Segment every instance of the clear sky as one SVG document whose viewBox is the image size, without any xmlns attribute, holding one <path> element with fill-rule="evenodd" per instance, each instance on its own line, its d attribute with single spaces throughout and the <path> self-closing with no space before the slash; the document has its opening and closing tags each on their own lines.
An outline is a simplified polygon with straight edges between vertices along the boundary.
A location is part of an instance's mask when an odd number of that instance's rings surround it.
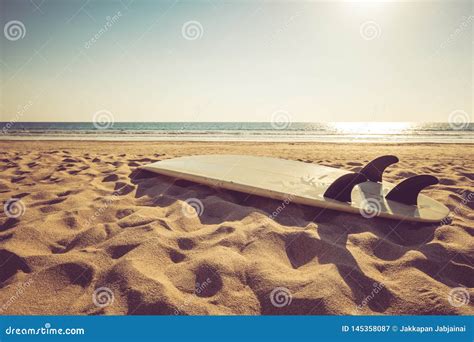
<svg viewBox="0 0 474 342">
<path fill-rule="evenodd" d="M 293 121 L 447 121 L 451 112 L 462 109 L 472 117 L 473 14 L 472 1 L 401 1 L 395 2 L 359 1 L 232 1 L 210 0 L 195 1 L 107 0 L 0 0 L 0 22 L 3 33 L 0 37 L 0 121 L 91 121 L 95 111 L 106 110 L 112 113 L 116 121 L 270 121 L 275 110 L 289 112 Z M 21 22 L 16 33 L 13 21 Z"/>
</svg>

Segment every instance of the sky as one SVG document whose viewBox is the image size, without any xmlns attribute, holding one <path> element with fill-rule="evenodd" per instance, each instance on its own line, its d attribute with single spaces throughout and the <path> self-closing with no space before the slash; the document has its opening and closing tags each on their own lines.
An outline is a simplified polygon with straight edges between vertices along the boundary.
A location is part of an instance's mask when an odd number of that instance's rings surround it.
<svg viewBox="0 0 474 342">
<path fill-rule="evenodd" d="M 293 122 L 367 121 L 389 121 L 446 122 L 453 111 L 462 111 L 472 118 L 473 98 L 473 33 L 474 17 L 472 1 L 365 1 L 237 1 L 205 0 L 187 1 L 117 0 L 0 0 L 0 23 L 3 33 L 0 37 L 0 121 L 62 121 L 91 122 L 97 112 L 105 111 L 112 114 L 115 121 L 200 121 L 269 122 L 275 113 L 287 113 Z"/>
</svg>

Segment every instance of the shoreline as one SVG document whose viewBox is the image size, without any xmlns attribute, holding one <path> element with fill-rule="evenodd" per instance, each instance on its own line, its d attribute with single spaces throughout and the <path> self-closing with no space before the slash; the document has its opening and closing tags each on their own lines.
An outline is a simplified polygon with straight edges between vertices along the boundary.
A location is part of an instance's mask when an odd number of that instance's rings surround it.
<svg viewBox="0 0 474 342">
<path fill-rule="evenodd" d="M 226 141 L 227 140 L 219 141 L 184 140 L 175 140 L 171 139 L 165 140 L 104 140 L 76 139 L 5 139 L 0 139 L 0 144 L 5 143 L 28 143 L 32 142 L 43 143 L 76 142 L 92 143 L 96 142 L 121 144 L 126 143 L 134 144 L 138 143 L 169 144 L 179 143 L 202 144 L 256 144 L 283 144 L 294 145 L 298 144 L 305 145 L 312 145 L 317 144 L 330 145 L 334 144 L 339 145 L 373 145 L 377 146 L 386 145 L 455 145 L 474 145 L 474 142 L 422 142 L 386 141 L 382 142 L 378 141 L 352 141 L 348 142 L 342 141 L 272 141 L 251 140 L 247 141 L 240 140 Z"/>
<path fill-rule="evenodd" d="M 174 142 L 219 143 L 308 143 L 312 144 L 316 143 L 331 144 L 474 144 L 474 139 L 442 140 L 429 140 L 411 141 L 406 139 L 381 141 L 382 139 L 377 138 L 356 140 L 348 138 L 335 138 L 334 140 L 328 139 L 304 139 L 298 140 L 293 138 L 283 139 L 274 138 L 264 139 L 253 139 L 249 138 L 233 139 L 221 138 L 217 137 L 213 139 L 207 138 L 202 138 L 188 139 L 180 137 L 176 138 L 165 137 L 161 138 L 144 138 L 138 135 L 136 138 L 108 137 L 99 138 L 97 137 L 60 137 L 56 138 L 48 137 L 44 138 L 40 137 L 32 137 L 7 138 L 0 138 L 0 141 L 45 141 L 49 142 L 60 141 L 79 141 L 102 142 L 166 142 Z"/>
</svg>

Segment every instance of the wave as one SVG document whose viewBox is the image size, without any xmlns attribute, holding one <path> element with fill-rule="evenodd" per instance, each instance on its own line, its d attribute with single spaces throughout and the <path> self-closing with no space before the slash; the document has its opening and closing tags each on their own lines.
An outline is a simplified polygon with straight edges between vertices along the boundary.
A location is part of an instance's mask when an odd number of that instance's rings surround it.
<svg viewBox="0 0 474 342">
<path fill-rule="evenodd" d="M 454 129 L 447 123 L 405 124 L 403 129 L 396 130 L 389 124 L 383 124 L 383 133 L 378 129 L 372 129 L 373 123 L 368 123 L 366 128 L 363 123 L 357 123 L 356 125 L 360 132 L 342 129 L 338 124 L 324 123 L 292 123 L 292 127 L 281 129 L 272 128 L 271 123 L 126 123 L 120 122 L 107 129 L 98 129 L 91 123 L 18 123 L 0 132 L 0 139 L 5 140 L 125 140 L 150 140 L 229 141 L 294 141 L 365 142 L 445 142 L 474 143 L 473 125 L 469 124 L 461 129 Z"/>
</svg>

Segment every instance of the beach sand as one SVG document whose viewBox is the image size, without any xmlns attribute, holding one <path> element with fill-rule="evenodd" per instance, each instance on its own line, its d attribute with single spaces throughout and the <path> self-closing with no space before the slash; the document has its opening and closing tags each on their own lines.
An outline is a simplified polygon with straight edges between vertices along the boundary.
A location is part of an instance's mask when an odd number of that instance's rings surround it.
<svg viewBox="0 0 474 342">
<path fill-rule="evenodd" d="M 296 315 L 427 314 L 474 314 L 474 211 L 474 145 L 434 144 L 369 144 L 149 142 L 22 141 L 0 141 L 0 197 L 2 205 L 12 198 L 18 198 L 20 202 L 10 203 L 11 217 L 0 211 L 0 314 L 104 314 L 227 315 L 292 314 Z M 401 162 L 388 168 L 384 176 L 387 181 L 398 182 L 407 177 L 424 173 L 438 176 L 440 183 L 424 192 L 452 209 L 452 222 L 444 225 L 424 225 L 358 216 L 289 204 L 273 219 L 268 217 L 283 204 L 279 201 L 209 188 L 205 186 L 138 171 L 138 166 L 163 159 L 186 155 L 212 153 L 246 154 L 278 157 L 355 170 L 376 156 L 395 153 Z M 203 203 L 201 215 L 190 215 L 190 206 L 184 201 L 195 198 Z"/>
</svg>

